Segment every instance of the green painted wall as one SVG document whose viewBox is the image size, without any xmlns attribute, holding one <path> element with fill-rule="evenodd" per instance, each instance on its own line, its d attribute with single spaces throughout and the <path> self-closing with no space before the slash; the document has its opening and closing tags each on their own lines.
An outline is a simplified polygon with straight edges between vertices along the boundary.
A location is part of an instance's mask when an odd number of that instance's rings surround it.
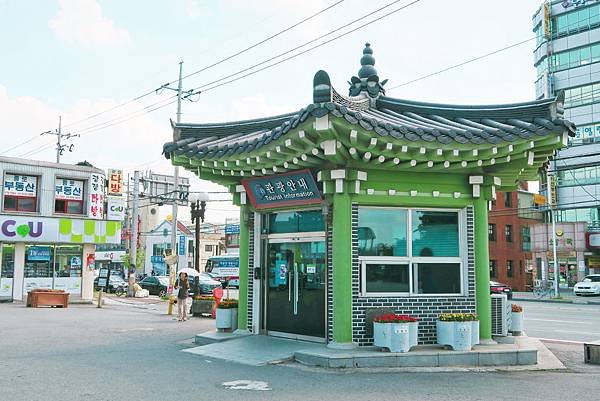
<svg viewBox="0 0 600 401">
<path fill-rule="evenodd" d="M 474 205 L 474 230 L 475 262 L 476 292 L 476 308 L 480 321 L 480 338 L 486 340 L 491 338 L 491 300 L 489 283 L 490 279 L 489 269 L 488 214 L 488 203 L 484 196 L 475 200 Z"/>
<path fill-rule="evenodd" d="M 240 206 L 240 242 L 239 253 L 240 257 L 239 268 L 239 296 L 238 319 L 238 328 L 242 330 L 247 330 L 248 324 L 248 281 L 249 259 L 249 253 L 250 239 L 249 232 L 250 228 L 245 218 L 245 214 L 251 213 L 248 206 Z"/>
<path fill-rule="evenodd" d="M 333 197 L 332 265 L 333 289 L 333 342 L 340 344 L 352 342 L 352 226 L 351 222 L 352 216 L 352 204 L 350 195 L 346 194 L 335 194 Z"/>
</svg>

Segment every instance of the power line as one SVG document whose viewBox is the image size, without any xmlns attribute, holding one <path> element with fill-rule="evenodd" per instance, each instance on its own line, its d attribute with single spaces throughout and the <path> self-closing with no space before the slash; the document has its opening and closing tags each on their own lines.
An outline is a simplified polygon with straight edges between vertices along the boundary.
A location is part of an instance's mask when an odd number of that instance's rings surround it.
<svg viewBox="0 0 600 401">
<path fill-rule="evenodd" d="M 318 16 L 335 7 L 344 2 L 346 0 L 340 0 L 301 20 L 241 50 L 214 63 L 191 73 L 183 77 L 182 79 L 195 75 L 230 60 L 255 48 L 279 36 Z M 86 121 L 140 100 L 145 97 L 155 93 L 156 89 L 153 89 L 117 105 L 75 121 L 64 126 L 66 127 L 76 125 L 84 121 Z M 36 139 L 37 135 L 27 140 L 8 149 L 0 153 L 0 155 L 8 152 L 32 141 Z M 165 85 L 169 85 L 178 82 L 174 80 Z M 159 73 L 167 69 L 166 68 L 159 71 Z M 151 107 L 158 103 L 154 103 Z M 84 130 L 90 129 L 89 127 Z"/>
<path fill-rule="evenodd" d="M 415 0 L 410 3 L 394 10 L 335 37 L 310 48 L 262 68 L 228 81 L 220 83 L 203 91 L 206 92 L 255 74 L 290 60 L 341 38 L 392 15 L 408 7 L 417 3 L 422 0 Z M 155 111 L 174 103 L 174 101 L 158 106 L 156 106 L 162 102 L 170 100 L 172 97 L 145 107 L 144 110 L 126 115 L 101 123 L 95 125 L 79 131 L 74 132 L 84 134 L 97 131 L 128 121 L 141 115 Z M 351 25 L 364 18 L 380 11 L 402 0 L 396 0 L 378 9 L 364 15 L 353 21 L 303 44 L 260 63 L 227 76 L 193 89 L 194 92 L 206 86 L 219 82 L 224 79 L 234 76 L 279 57 L 292 52 L 332 33 Z"/>
<path fill-rule="evenodd" d="M 390 91 L 425 79 L 463 66 L 471 63 L 491 56 L 510 49 L 527 43 L 537 38 L 533 37 L 528 39 L 515 43 L 482 55 L 451 66 L 422 76 L 392 87 L 386 89 L 386 91 Z"/>
</svg>

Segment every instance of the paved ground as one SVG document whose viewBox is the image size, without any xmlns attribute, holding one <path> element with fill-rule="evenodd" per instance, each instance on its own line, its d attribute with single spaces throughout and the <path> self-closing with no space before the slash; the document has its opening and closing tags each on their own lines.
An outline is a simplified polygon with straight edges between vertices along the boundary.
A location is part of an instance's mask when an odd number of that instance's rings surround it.
<svg viewBox="0 0 600 401">
<path fill-rule="evenodd" d="M 534 302 L 519 301 L 515 302 L 524 307 L 525 332 L 530 336 L 545 339 L 581 342 L 600 340 L 600 306 L 596 305 L 568 304 L 544 303 Z"/>
<path fill-rule="evenodd" d="M 357 370 L 328 371 L 288 364 L 251 367 L 182 352 L 186 348 L 191 347 L 193 334 L 215 326 L 210 319 L 194 319 L 188 322 L 173 321 L 161 311 L 125 305 L 107 305 L 103 310 L 90 306 L 72 306 L 67 309 L 29 309 L 17 304 L 0 304 L 0 399 L 14 401 L 57 400 L 149 400 L 172 399 L 201 400 L 353 400 L 475 400 L 504 398 L 514 400 L 598 400 L 598 394 L 589 390 L 598 389 L 600 371 L 577 362 L 577 357 L 567 345 L 555 345 L 571 369 L 567 372 L 401 373 L 395 370 Z M 179 390 L 183 383 L 184 393 Z"/>
</svg>

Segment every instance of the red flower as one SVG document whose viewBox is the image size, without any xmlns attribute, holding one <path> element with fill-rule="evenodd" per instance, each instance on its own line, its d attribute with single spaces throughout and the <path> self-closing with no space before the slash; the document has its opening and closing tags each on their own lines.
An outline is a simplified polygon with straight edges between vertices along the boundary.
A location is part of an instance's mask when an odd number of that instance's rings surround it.
<svg viewBox="0 0 600 401">
<path fill-rule="evenodd" d="M 391 314 L 387 314 L 376 316 L 373 320 L 374 322 L 381 323 L 405 323 L 414 322 L 418 321 L 418 319 L 409 315 L 402 315 L 390 313 Z"/>
</svg>

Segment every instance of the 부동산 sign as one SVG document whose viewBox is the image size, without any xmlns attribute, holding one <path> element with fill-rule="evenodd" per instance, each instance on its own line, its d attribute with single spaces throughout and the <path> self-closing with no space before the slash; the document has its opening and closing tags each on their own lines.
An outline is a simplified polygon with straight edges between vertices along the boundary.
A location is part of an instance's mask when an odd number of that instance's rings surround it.
<svg viewBox="0 0 600 401">
<path fill-rule="evenodd" d="M 252 205 L 257 209 L 321 203 L 321 194 L 313 177 L 310 170 L 301 170 L 284 174 L 252 178 L 241 180 Z"/>
</svg>

